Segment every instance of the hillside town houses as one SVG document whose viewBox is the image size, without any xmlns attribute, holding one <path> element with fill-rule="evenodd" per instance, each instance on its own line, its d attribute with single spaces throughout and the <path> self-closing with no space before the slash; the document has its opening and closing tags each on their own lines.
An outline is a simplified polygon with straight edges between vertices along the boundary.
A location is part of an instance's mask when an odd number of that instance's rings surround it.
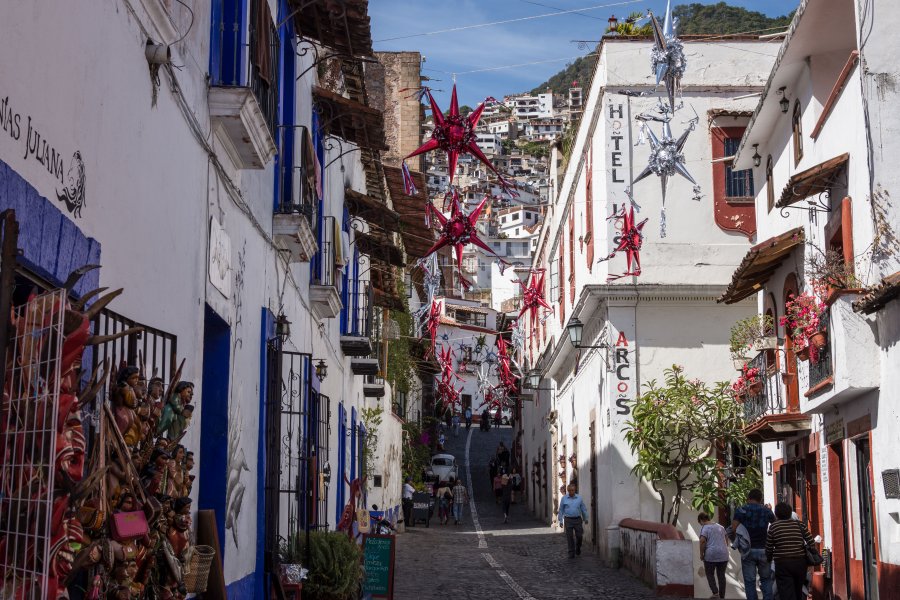
<svg viewBox="0 0 900 600">
<path fill-rule="evenodd" d="M 476 107 L 457 102 L 457 75 L 445 90 L 431 89 L 423 51 L 379 49 L 369 0 L 111 0 L 75 4 L 35 0 L 4 5 L 0 32 L 0 316 L 0 599 L 330 598 L 548 597 L 706 597 L 711 581 L 701 548 L 701 512 L 727 528 L 747 495 L 742 482 L 756 480 L 768 508 L 787 502 L 824 559 L 809 568 L 805 591 L 812 600 L 900 600 L 900 209 L 900 129 L 897 57 L 900 8 L 888 0 L 794 0 L 788 26 L 723 35 L 680 35 L 670 10 L 629 21 L 637 35 L 618 34 L 616 17 L 600 20 L 592 75 L 516 93 L 500 90 Z M 682 462 L 710 460 L 716 477 L 652 477 L 642 463 L 653 450 L 639 444 L 638 407 L 674 372 L 725 397 L 739 442 L 692 438 Z M 736 545 L 719 598 L 754 598 Z M 434 98 L 452 85 L 453 103 L 440 116 Z M 707 505 L 684 491 L 706 480 Z M 581 516 L 563 513 L 577 493 Z"/>
</svg>

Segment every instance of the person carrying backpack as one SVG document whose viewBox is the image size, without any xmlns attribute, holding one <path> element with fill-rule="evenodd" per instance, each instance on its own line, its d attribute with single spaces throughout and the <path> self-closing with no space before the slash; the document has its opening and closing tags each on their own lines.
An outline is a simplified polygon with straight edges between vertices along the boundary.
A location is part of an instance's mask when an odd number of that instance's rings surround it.
<svg viewBox="0 0 900 600">
<path fill-rule="evenodd" d="M 438 509 L 439 522 L 443 525 L 448 524 L 452 502 L 452 496 L 451 487 L 453 483 L 452 481 L 448 484 L 443 484 L 437 489 L 436 493 Z"/>
</svg>

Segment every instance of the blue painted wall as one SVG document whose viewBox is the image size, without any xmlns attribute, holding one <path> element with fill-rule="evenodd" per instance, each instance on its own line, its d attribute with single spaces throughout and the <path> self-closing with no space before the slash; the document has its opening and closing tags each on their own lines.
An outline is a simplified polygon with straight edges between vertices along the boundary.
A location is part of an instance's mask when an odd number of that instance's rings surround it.
<svg viewBox="0 0 900 600">
<path fill-rule="evenodd" d="M 44 197 L 12 168 L 0 160 L 0 210 L 14 209 L 19 223 L 19 246 L 23 253 L 20 257 L 20 263 L 55 285 L 61 285 L 73 270 L 87 264 L 101 264 L 101 245 L 97 240 L 85 236 L 69 216 L 61 211 L 54 202 Z M 99 287 L 100 270 L 93 270 L 84 276 L 74 290 L 77 295 Z"/>
<path fill-rule="evenodd" d="M 199 509 L 215 510 L 218 538 L 221 545 L 219 551 L 224 561 L 226 506 L 226 493 L 228 470 L 228 415 L 231 331 L 227 323 L 207 305 L 205 311 L 202 384 L 200 462 L 202 468 L 199 473 Z"/>
</svg>

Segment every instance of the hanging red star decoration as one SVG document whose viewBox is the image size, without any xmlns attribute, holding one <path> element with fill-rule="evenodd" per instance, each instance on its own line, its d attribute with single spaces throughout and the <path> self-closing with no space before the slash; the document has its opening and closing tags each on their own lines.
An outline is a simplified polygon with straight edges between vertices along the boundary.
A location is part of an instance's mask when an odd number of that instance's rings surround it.
<svg viewBox="0 0 900 600">
<path fill-rule="evenodd" d="M 507 345 L 505 340 L 502 336 L 498 336 L 496 342 L 498 349 L 498 371 L 499 387 L 502 388 L 505 394 L 511 394 L 517 392 L 517 379 L 511 368 L 511 360 L 508 354 Z"/>
<path fill-rule="evenodd" d="M 520 280 L 519 283 L 522 288 L 522 304 L 519 315 L 519 320 L 526 312 L 530 312 L 531 327 L 532 331 L 536 328 L 536 324 L 539 317 L 539 309 L 542 307 L 548 310 L 552 310 L 550 306 L 546 301 L 543 293 L 545 272 L 543 268 L 532 271 L 530 278 L 525 281 Z"/>
<path fill-rule="evenodd" d="M 617 245 L 609 255 L 599 260 L 601 262 L 611 259 L 619 252 L 625 251 L 627 263 L 627 271 L 621 274 L 608 276 L 608 282 L 627 276 L 641 276 L 640 253 L 643 241 L 642 229 L 649 219 L 645 219 L 639 223 L 635 222 L 634 208 L 627 209 L 623 207 L 621 211 L 615 214 L 607 219 L 621 219 L 622 227 L 618 239 Z"/>
<path fill-rule="evenodd" d="M 441 402 L 441 407 L 444 411 L 447 407 L 455 408 L 460 398 L 459 392 L 453 384 L 453 379 L 462 379 L 453 371 L 453 353 L 450 347 L 442 346 L 438 355 L 438 361 L 441 366 L 441 376 L 437 384 L 437 395 Z"/>
<path fill-rule="evenodd" d="M 425 328 L 429 335 L 431 344 L 429 349 L 426 354 L 426 358 L 429 356 L 434 355 L 437 333 L 440 322 L 442 303 L 432 300 L 427 320 L 425 324 Z"/>
<path fill-rule="evenodd" d="M 406 159 L 434 150 L 442 150 L 447 152 L 448 158 L 450 183 L 452 185 L 459 156 L 466 153 L 472 154 L 497 175 L 501 188 L 512 196 L 517 196 L 512 183 L 501 175 L 477 145 L 476 126 L 485 107 L 485 101 L 465 117 L 460 116 L 455 83 L 452 92 L 450 109 L 446 114 L 441 111 L 428 88 L 424 88 L 421 93 L 428 97 L 434 122 L 434 127 L 431 139 L 404 158 L 402 170 L 406 195 L 415 195 L 417 191 L 405 163 Z"/>
<path fill-rule="evenodd" d="M 506 266 L 506 262 L 495 253 L 478 235 L 477 222 L 484 208 L 488 198 L 484 197 L 472 212 L 467 215 L 463 210 L 455 187 L 450 195 L 451 215 L 449 219 L 438 211 L 433 211 L 433 215 L 438 221 L 440 225 L 440 236 L 433 246 L 426 252 L 427 256 L 446 246 L 454 246 L 456 255 L 458 269 L 462 272 L 462 259 L 464 247 L 471 243 L 481 248 L 498 259 L 501 265 L 501 269 Z M 461 278 L 464 285 L 469 288 L 469 282 Z"/>
</svg>

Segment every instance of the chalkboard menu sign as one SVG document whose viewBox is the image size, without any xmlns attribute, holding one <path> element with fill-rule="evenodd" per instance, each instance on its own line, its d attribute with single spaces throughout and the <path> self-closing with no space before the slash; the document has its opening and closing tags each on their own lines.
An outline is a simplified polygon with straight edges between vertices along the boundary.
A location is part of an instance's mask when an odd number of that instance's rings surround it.
<svg viewBox="0 0 900 600">
<path fill-rule="evenodd" d="M 391 535 L 363 535 L 363 567 L 366 573 L 363 583 L 363 595 L 367 598 L 385 598 L 389 600 L 394 600 L 394 543 L 397 539 Z"/>
</svg>

